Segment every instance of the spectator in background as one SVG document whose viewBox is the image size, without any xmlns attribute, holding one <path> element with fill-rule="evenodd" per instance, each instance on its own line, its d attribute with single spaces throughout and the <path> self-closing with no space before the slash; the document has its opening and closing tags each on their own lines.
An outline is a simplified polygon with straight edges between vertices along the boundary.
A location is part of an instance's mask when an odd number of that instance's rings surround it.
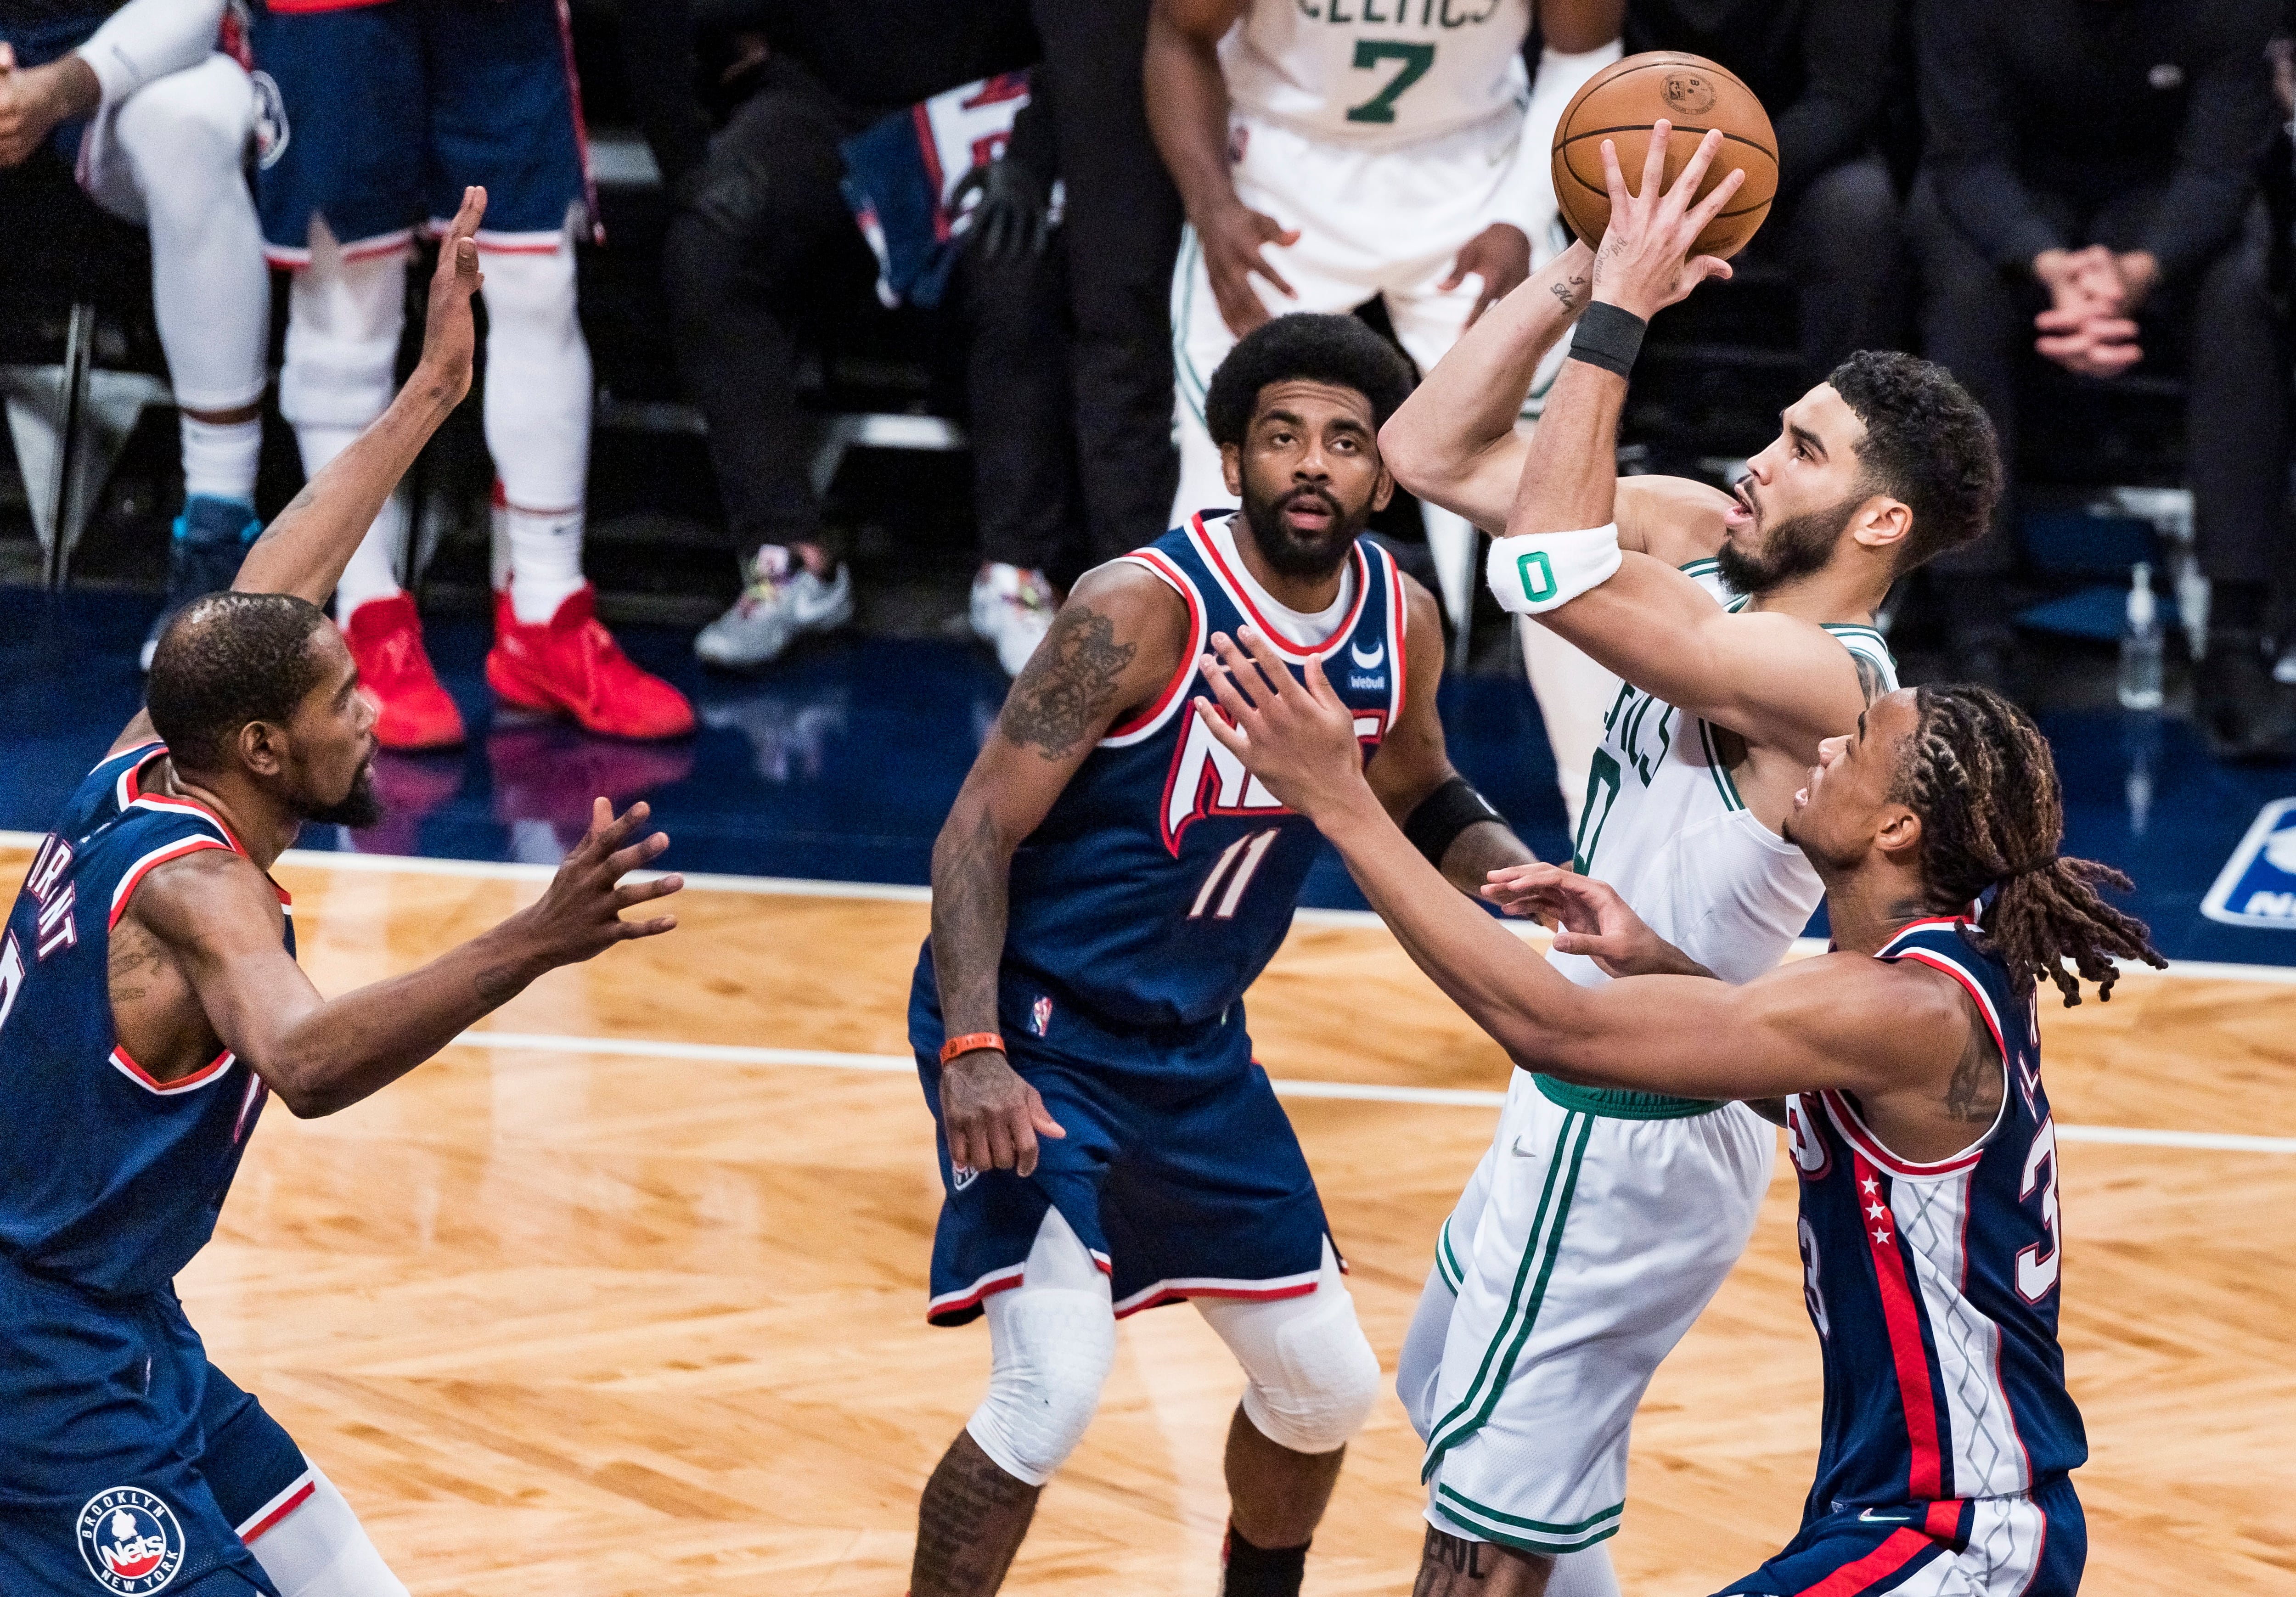
<svg viewBox="0 0 2296 1597">
<path fill-rule="evenodd" d="M 145 668 L 163 627 L 191 598 L 228 587 L 259 527 L 252 503 L 262 438 L 261 400 L 267 379 L 269 291 L 255 207 L 242 168 L 258 120 L 256 97 L 242 63 L 218 51 L 223 0 L 56 0 L 0 12 L 0 168 L 18 167 L 46 142 L 75 169 L 92 199 L 115 216 L 150 228 L 154 313 L 179 415 L 185 507 L 173 526 L 166 602 L 142 649 Z"/>
<path fill-rule="evenodd" d="M 1774 210 L 1749 254 L 1781 261 L 1794 279 L 1800 306 L 1801 352 L 1813 381 L 1857 349 L 1899 348 L 1905 332 L 1899 201 L 1878 142 L 1885 99 L 1896 81 L 1897 0 L 1627 0 L 1625 51 L 1677 50 L 1708 57 L 1734 73 L 1759 97 L 1771 117 L 1778 144 L 1779 185 Z"/>
<path fill-rule="evenodd" d="M 1918 0 L 1915 20 L 1926 148 L 1907 213 L 1923 282 L 1920 316 L 1926 354 L 1950 367 L 1991 413 L 2013 471 L 2017 372 L 2027 347 L 2070 372 L 2106 381 L 2181 344 L 2188 392 L 2186 443 L 2200 559 L 2212 586 L 2210 642 L 2198 674 L 2198 717 L 2214 751 L 2230 758 L 2282 758 L 2296 753 L 2296 695 L 2273 683 L 2262 638 L 2272 577 L 2289 569 L 2287 379 L 2268 290 L 2269 220 L 2253 184 L 2274 120 L 2265 47 L 2281 12 L 2277 0 Z M 2010 629 L 2001 581 L 2017 555 L 2012 536 L 1998 536 L 1939 562 L 1960 675 L 2002 677 Z"/>
<path fill-rule="evenodd" d="M 843 194 L 841 143 L 881 120 L 952 88 L 1030 64 L 1040 53 L 1025 0 L 891 0 L 865 7 L 767 3 L 704 9 L 685 0 L 622 5 L 622 41 L 644 128 L 676 201 L 664 259 L 681 380 L 708 421 L 709 454 L 744 577 L 741 599 L 696 637 L 695 651 L 709 664 L 745 669 L 772 662 L 799 635 L 841 627 L 852 615 L 850 573 L 826 545 L 820 501 L 809 480 L 809 427 L 794 394 L 800 337 L 813 328 L 881 313 L 873 289 L 879 268 Z M 1050 187 L 1050 157 L 1025 113 L 1011 148 L 982 178 L 984 200 L 1019 225 L 982 231 L 996 244 L 961 254 L 951 292 L 966 329 L 968 414 L 984 561 L 974 592 L 974 622 L 1014 673 L 1049 626 L 1054 599 L 1045 571 L 1073 528 L 1073 465 L 1057 254 L 1039 248 L 1028 201 Z M 717 129 L 699 92 L 705 42 L 730 108 Z"/>
</svg>

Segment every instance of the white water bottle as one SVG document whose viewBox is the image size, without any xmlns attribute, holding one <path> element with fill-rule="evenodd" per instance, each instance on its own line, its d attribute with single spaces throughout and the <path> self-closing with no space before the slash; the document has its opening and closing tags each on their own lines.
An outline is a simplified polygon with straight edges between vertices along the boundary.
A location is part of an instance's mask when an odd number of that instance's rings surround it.
<svg viewBox="0 0 2296 1597">
<path fill-rule="evenodd" d="M 2121 707 L 2133 710 L 2156 710 L 2162 704 L 2162 635 L 2157 614 L 2156 601 L 2150 586 L 2151 568 L 2144 561 L 2134 566 L 2132 586 L 2128 596 L 2119 662 L 2118 695 Z"/>
</svg>

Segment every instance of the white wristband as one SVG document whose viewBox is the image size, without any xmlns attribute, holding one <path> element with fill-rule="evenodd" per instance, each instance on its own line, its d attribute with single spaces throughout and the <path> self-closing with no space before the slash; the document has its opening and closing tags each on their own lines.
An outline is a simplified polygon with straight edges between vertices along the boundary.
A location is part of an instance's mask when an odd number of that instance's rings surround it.
<svg viewBox="0 0 2296 1597">
<path fill-rule="evenodd" d="M 1616 522 L 1600 528 L 1557 533 L 1527 534 L 1494 539 L 1487 562 L 1486 580 L 1503 609 L 1517 614 L 1537 615 L 1563 605 L 1608 579 L 1622 564 Z"/>
</svg>

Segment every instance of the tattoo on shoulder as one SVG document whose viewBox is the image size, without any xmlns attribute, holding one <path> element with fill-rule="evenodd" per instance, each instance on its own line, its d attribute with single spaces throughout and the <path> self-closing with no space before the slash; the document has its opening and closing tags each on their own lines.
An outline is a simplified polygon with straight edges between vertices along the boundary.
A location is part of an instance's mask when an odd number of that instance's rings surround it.
<svg viewBox="0 0 2296 1597">
<path fill-rule="evenodd" d="M 1943 1102 L 1949 1117 L 1963 1123 L 1989 1123 L 1997 1113 L 2005 1087 L 1997 1052 L 1980 1026 L 1972 1025 L 1971 1036 L 1949 1081 Z"/>
<path fill-rule="evenodd" d="M 1000 716 L 1000 729 L 1014 743 L 1036 749 L 1048 760 L 1066 758 L 1112 700 L 1123 672 L 1136 654 L 1137 643 L 1118 643 L 1111 618 L 1073 603 L 1062 610 L 1012 692 Z"/>
<path fill-rule="evenodd" d="M 1851 651 L 1851 656 L 1858 679 L 1864 702 L 1870 707 L 1890 690 L 1880 664 L 1863 654 Z"/>
</svg>

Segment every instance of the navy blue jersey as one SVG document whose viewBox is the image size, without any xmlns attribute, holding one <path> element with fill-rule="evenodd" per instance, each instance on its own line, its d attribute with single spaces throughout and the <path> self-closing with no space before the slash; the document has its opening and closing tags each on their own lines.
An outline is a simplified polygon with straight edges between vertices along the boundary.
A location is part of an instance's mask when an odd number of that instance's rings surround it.
<svg viewBox="0 0 2296 1597">
<path fill-rule="evenodd" d="M 1406 625 L 1400 576 L 1388 553 L 1360 538 L 1352 553 L 1354 599 L 1331 638 L 1314 649 L 1292 643 L 1257 611 L 1242 576 L 1198 518 L 1124 558 L 1170 586 L 1187 605 L 1192 632 L 1187 655 L 1157 699 L 1136 718 L 1110 730 L 1012 860 L 1004 967 L 1049 987 L 1121 1028 L 1190 1027 L 1215 1020 L 1243 993 L 1281 945 L 1319 843 L 1314 825 L 1282 805 L 1204 727 L 1191 704 L 1209 635 L 1252 624 L 1296 669 L 1312 657 L 1351 710 L 1366 750 L 1378 745 L 1404 705 Z"/>
<path fill-rule="evenodd" d="M 104 761 L 82 782 L 55 831 L 42 840 L 0 938 L 0 1252 L 23 1268 L 105 1297 L 140 1294 L 165 1286 L 207 1241 L 266 1093 L 261 1079 L 227 1051 L 189 1076 L 161 1085 L 128 1054 L 115 1037 L 107 976 L 110 934 L 139 881 L 155 866 L 208 848 L 245 852 L 214 812 L 190 800 L 143 791 L 139 774 L 166 749 L 156 743 Z M 291 917 L 284 938 L 293 953 Z"/>
<path fill-rule="evenodd" d="M 2054 1126 L 2041 1081 L 2034 997 L 2015 998 L 2006 966 L 1979 949 L 1956 919 L 1908 924 L 1877 957 L 1920 962 L 1950 975 L 1967 990 L 2000 1049 L 2005 1077 L 2004 1103 L 1992 1126 L 1961 1154 L 1921 1164 L 1893 1156 L 1861 1118 L 1854 1094 L 1837 1091 L 1802 1093 L 1788 1101 L 1790 1143 L 1800 1179 L 1800 1233 L 1809 1313 L 1821 1338 L 1825 1385 L 1821 1453 L 1805 1522 L 1850 1507 L 2026 1494 L 2086 1461 L 2084 1425 L 2065 1385 L 2058 1328 L 2062 1241 Z"/>
</svg>

